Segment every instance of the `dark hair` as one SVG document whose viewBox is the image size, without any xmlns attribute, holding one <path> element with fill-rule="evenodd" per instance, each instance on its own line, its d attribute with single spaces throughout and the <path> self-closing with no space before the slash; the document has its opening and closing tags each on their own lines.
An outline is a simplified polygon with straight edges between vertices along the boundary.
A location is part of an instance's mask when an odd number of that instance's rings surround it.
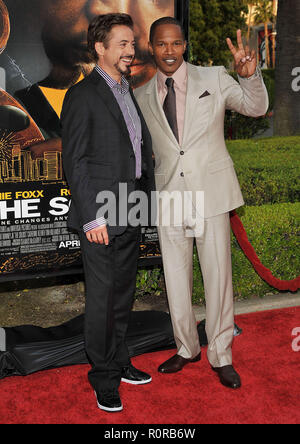
<svg viewBox="0 0 300 444">
<path fill-rule="evenodd" d="M 89 26 L 87 39 L 88 49 L 96 62 L 98 58 L 97 52 L 95 50 L 95 42 L 102 42 L 107 49 L 109 40 L 109 35 L 111 31 L 114 26 L 121 25 L 126 26 L 133 30 L 134 25 L 131 16 L 127 14 L 121 13 L 112 13 L 108 14 L 99 15 L 92 20 Z"/>
<path fill-rule="evenodd" d="M 151 26 L 150 31 L 150 42 L 153 43 L 155 32 L 158 27 L 162 25 L 167 25 L 167 24 L 179 26 L 180 30 L 181 28 L 183 38 L 185 41 L 185 32 L 182 25 L 176 18 L 172 17 L 162 17 L 154 22 Z"/>
</svg>

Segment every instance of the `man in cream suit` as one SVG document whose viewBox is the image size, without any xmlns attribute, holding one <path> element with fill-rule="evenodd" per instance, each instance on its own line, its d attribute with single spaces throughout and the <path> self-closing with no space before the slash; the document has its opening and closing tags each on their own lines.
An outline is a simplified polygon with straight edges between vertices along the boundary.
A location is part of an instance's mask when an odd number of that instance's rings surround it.
<svg viewBox="0 0 300 444">
<path fill-rule="evenodd" d="M 256 65 L 255 51 L 243 46 L 240 29 L 237 33 L 238 45 L 236 49 L 228 38 L 227 43 L 234 57 L 236 70 L 239 75 L 239 84 L 230 76 L 224 67 L 197 67 L 185 62 L 183 56 L 186 49 L 184 34 L 179 22 L 169 16 L 152 23 L 149 47 L 158 68 L 157 74 L 145 85 L 135 90 L 136 97 L 152 136 L 155 159 L 155 172 L 157 191 L 178 192 L 191 197 L 190 211 L 183 211 L 180 218 L 176 213 L 168 226 L 162 219 L 172 206 L 164 203 L 158 221 L 158 230 L 163 260 L 169 306 L 178 352 L 159 367 L 160 373 L 173 373 L 179 371 L 187 364 L 200 361 L 201 354 L 197 328 L 191 300 L 193 280 L 193 245 L 195 239 L 203 276 L 206 301 L 206 332 L 209 341 L 207 355 L 212 368 L 217 374 L 222 384 L 231 388 L 239 388 L 242 383 L 232 364 L 231 346 L 233 338 L 234 322 L 229 212 L 244 203 L 232 160 L 226 148 L 224 137 L 224 113 L 227 108 L 245 115 L 256 117 L 264 115 L 268 107 L 268 96 L 261 74 Z M 198 191 L 204 192 L 204 208 L 199 205 L 195 196 Z"/>
</svg>

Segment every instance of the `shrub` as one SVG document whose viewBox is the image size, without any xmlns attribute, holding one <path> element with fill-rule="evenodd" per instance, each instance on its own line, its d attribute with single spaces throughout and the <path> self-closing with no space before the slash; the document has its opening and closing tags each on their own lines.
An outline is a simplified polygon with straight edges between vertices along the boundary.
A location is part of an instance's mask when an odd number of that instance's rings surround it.
<svg viewBox="0 0 300 444">
<path fill-rule="evenodd" d="M 137 273 L 137 277 L 135 297 L 137 299 L 141 297 L 146 294 L 150 294 L 159 295 L 163 292 L 164 283 L 163 272 L 162 267 L 150 267 L 146 269 L 139 269 Z"/>
<path fill-rule="evenodd" d="M 224 130 L 225 138 L 234 140 L 239 139 L 246 139 L 263 134 L 270 126 L 268 118 L 264 116 L 264 117 L 253 118 L 242 115 L 233 111 L 229 111 L 227 110 L 225 114 L 225 123 Z"/>
<path fill-rule="evenodd" d="M 299 158 L 300 148 L 300 136 L 293 137 L 279 137 L 254 140 L 227 141 L 227 146 L 235 164 L 235 168 L 238 176 L 244 198 L 247 205 L 260 205 L 268 203 L 272 203 L 295 202 L 300 200 Z"/>
</svg>

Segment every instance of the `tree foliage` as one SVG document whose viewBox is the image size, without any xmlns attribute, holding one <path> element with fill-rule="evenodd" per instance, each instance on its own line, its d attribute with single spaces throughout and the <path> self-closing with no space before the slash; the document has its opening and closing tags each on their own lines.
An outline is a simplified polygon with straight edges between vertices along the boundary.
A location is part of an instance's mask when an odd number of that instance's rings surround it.
<svg viewBox="0 0 300 444">
<path fill-rule="evenodd" d="M 223 65 L 227 66 L 232 59 L 231 53 L 228 49 L 226 41 L 227 37 L 231 38 L 234 43 L 236 40 L 236 33 L 237 29 L 246 30 L 246 14 L 249 8 L 240 0 L 190 0 L 190 61 L 195 64 L 204 65 Z"/>
</svg>

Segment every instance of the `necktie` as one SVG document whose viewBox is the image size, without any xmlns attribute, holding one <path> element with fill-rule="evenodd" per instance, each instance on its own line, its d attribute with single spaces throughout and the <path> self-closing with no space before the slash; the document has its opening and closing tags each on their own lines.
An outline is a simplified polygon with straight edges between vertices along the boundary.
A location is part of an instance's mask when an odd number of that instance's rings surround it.
<svg viewBox="0 0 300 444">
<path fill-rule="evenodd" d="M 176 102 L 176 94 L 174 88 L 174 79 L 170 78 L 169 77 L 166 81 L 166 85 L 168 90 L 166 98 L 163 105 L 163 109 L 170 126 L 178 142 L 179 142 L 178 128 L 177 123 Z"/>
</svg>

